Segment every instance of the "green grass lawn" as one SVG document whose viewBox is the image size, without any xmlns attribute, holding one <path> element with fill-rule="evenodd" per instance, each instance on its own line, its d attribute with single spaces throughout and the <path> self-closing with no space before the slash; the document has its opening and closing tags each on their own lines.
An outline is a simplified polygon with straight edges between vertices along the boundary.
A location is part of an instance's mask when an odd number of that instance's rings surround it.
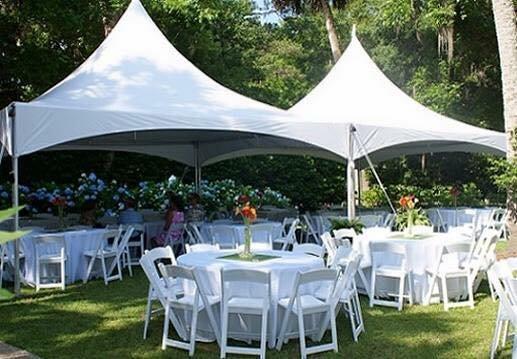
<svg viewBox="0 0 517 359">
<path fill-rule="evenodd" d="M 168 357 L 181 358 L 188 357 L 186 352 L 169 348 L 163 352 L 160 348 L 162 317 L 155 318 L 151 324 L 148 340 L 142 340 L 143 315 L 147 291 L 147 279 L 141 270 L 133 278 L 125 277 L 122 282 L 112 282 L 107 288 L 102 281 L 92 281 L 85 285 L 79 284 L 68 287 L 65 291 L 46 290 L 36 294 L 32 291 L 26 290 L 22 299 L 0 301 L 0 340 L 29 351 L 44 358 L 78 358 L 82 357 L 101 358 L 124 358 L 128 357 L 149 358 Z M 476 309 L 460 308 L 445 312 L 442 305 L 406 307 L 402 313 L 394 309 L 379 307 L 369 308 L 363 299 L 363 310 L 367 332 L 361 335 L 358 343 L 353 343 L 347 319 L 340 313 L 338 322 L 339 352 L 312 356 L 318 358 L 487 358 L 497 306 L 490 298 L 484 288 L 476 296 Z M 281 352 L 270 350 L 266 353 L 269 358 L 299 358 L 298 341 L 290 341 Z M 195 356 L 199 358 L 219 358 L 219 349 L 216 344 L 197 343 Z"/>
</svg>

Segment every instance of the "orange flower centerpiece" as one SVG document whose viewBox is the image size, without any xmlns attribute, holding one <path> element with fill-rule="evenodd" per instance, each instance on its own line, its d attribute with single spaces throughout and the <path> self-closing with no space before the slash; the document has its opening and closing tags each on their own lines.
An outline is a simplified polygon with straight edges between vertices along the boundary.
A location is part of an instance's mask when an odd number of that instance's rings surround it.
<svg viewBox="0 0 517 359">
<path fill-rule="evenodd" d="M 421 208 L 416 208 L 419 201 L 414 195 L 405 195 L 400 198 L 399 202 L 400 208 L 400 212 L 397 217 L 397 221 L 400 228 L 404 229 L 405 235 L 408 237 L 413 237 L 413 225 L 425 225 L 429 223 L 427 217 Z"/>
<path fill-rule="evenodd" d="M 235 210 L 235 214 L 241 216 L 243 220 L 245 226 L 244 239 L 244 250 L 238 255 L 242 258 L 250 258 L 253 256 L 251 252 L 252 233 L 251 232 L 251 223 L 257 219 L 257 213 L 256 208 L 252 206 L 250 200 L 249 196 L 245 195 L 240 195 L 237 199 Z"/>
<path fill-rule="evenodd" d="M 61 230 L 65 230 L 64 212 L 66 205 L 66 200 L 64 197 L 56 196 L 58 197 L 54 197 L 51 201 L 51 204 L 56 207 L 57 207 L 58 216 L 59 220 L 59 226 Z"/>
</svg>

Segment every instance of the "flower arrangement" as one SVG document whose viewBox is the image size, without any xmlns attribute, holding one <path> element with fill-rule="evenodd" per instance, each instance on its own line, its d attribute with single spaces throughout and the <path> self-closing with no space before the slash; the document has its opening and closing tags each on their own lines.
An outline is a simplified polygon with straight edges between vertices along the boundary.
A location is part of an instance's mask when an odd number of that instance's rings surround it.
<svg viewBox="0 0 517 359">
<path fill-rule="evenodd" d="M 67 202 L 65 198 L 60 196 L 56 196 L 58 197 L 54 197 L 52 201 L 51 200 L 52 205 L 56 207 L 57 209 L 59 221 L 59 226 L 61 230 L 64 230 L 66 226 L 64 218 L 64 214 Z"/>
<path fill-rule="evenodd" d="M 457 207 L 458 199 L 461 193 L 461 187 L 458 185 L 453 185 L 450 190 L 449 192 L 453 200 L 453 205 L 455 208 Z"/>
<path fill-rule="evenodd" d="M 406 235 L 409 237 L 413 237 L 413 225 L 425 225 L 430 224 L 426 214 L 422 209 L 417 207 L 419 200 L 413 195 L 405 195 L 400 198 L 399 203 L 400 207 L 399 212 L 397 216 L 397 224 L 399 229 L 404 230 Z"/>
<path fill-rule="evenodd" d="M 235 210 L 235 214 L 241 216 L 243 220 L 245 226 L 244 245 L 244 251 L 239 255 L 243 258 L 250 258 L 253 256 L 251 252 L 252 233 L 251 232 L 251 223 L 257 219 L 257 212 L 255 207 L 251 205 L 250 198 L 248 195 L 240 195 L 237 199 Z"/>
</svg>

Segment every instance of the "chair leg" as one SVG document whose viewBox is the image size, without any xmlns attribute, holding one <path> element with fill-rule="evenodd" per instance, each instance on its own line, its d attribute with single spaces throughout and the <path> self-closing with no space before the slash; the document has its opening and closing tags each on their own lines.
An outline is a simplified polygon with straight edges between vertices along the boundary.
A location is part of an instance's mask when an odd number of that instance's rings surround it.
<svg viewBox="0 0 517 359">
<path fill-rule="evenodd" d="M 61 289 L 64 290 L 65 290 L 66 281 L 65 268 L 65 260 L 63 259 L 60 264 L 61 270 Z"/>
<path fill-rule="evenodd" d="M 103 256 L 101 257 L 100 258 L 103 274 L 105 285 L 108 285 L 108 277 L 107 273 L 106 268 L 105 258 Z"/>
<path fill-rule="evenodd" d="M 128 269 L 130 277 L 134 276 L 133 275 L 132 268 L 132 264 L 130 252 L 129 247 L 127 249 L 127 257 Z"/>
<path fill-rule="evenodd" d="M 87 283 L 91 274 L 91 272 L 93 269 L 93 268 L 96 258 L 95 256 L 92 256 L 90 259 L 87 270 L 85 277 L 83 279 L 83 283 Z"/>
<path fill-rule="evenodd" d="M 501 332 L 501 322 L 500 318 L 501 312 L 501 308 L 498 309 L 498 310 L 492 341 L 491 345 L 490 358 L 491 359 L 493 359 L 497 350 L 499 344 L 499 340 Z"/>
<path fill-rule="evenodd" d="M 266 355 L 267 334 L 268 330 L 268 325 L 267 327 L 268 319 L 268 311 L 266 308 L 262 313 L 261 334 L 260 353 L 260 359 L 265 359 Z"/>
<path fill-rule="evenodd" d="M 298 308 L 297 313 L 298 320 L 299 334 L 300 349 L 301 357 L 303 359 L 307 359 L 306 346 L 305 331 L 304 326 L 304 322 L 303 313 L 300 308 Z"/>
<path fill-rule="evenodd" d="M 405 285 L 406 275 L 403 275 L 403 276 L 399 278 L 399 292 L 398 305 L 398 309 L 400 312 L 403 308 L 404 298 L 404 289 Z"/>
<path fill-rule="evenodd" d="M 334 352 L 338 353 L 338 341 L 337 336 L 336 317 L 334 308 L 331 308 L 330 310 L 331 314 L 330 319 L 331 328 L 332 344 Z"/>
<path fill-rule="evenodd" d="M 375 295 L 375 287 L 376 277 L 375 270 L 372 268 L 371 280 L 370 285 L 370 297 L 369 299 L 370 307 L 373 307 L 374 303 Z"/>
<path fill-rule="evenodd" d="M 228 314 L 228 310 L 225 305 L 222 312 L 222 316 L 221 339 L 221 343 L 220 358 L 223 359 L 226 357 L 226 353 L 228 324 L 228 318 L 229 312 Z"/>
<path fill-rule="evenodd" d="M 286 332 L 289 319 L 290 312 L 290 308 L 286 308 L 285 313 L 283 318 L 279 336 L 278 336 L 276 348 L 278 351 L 282 348 L 284 341 L 285 334 Z"/>
<path fill-rule="evenodd" d="M 468 292 L 469 302 L 470 308 L 473 309 L 475 305 L 474 301 L 473 286 L 470 284 L 472 283 L 469 277 L 467 277 Z"/>
<path fill-rule="evenodd" d="M 147 333 L 149 324 L 151 318 L 152 310 L 152 297 L 151 299 L 152 291 L 152 287 L 150 287 L 148 292 L 147 303 L 145 312 L 144 325 L 143 337 L 144 341 L 147 337 Z"/>
<path fill-rule="evenodd" d="M 371 291 L 371 288 L 368 283 L 366 277 L 362 268 L 359 268 L 358 271 L 359 276 L 362 282 L 366 292 L 367 295 L 370 299 L 373 295 Z"/>
<path fill-rule="evenodd" d="M 167 303 L 165 310 L 165 314 L 164 321 L 162 339 L 162 347 L 161 345 L 162 350 L 165 350 L 166 348 L 166 343 L 168 338 L 169 324 L 170 309 L 170 305 Z"/>
<path fill-rule="evenodd" d="M 117 269 L 118 273 L 118 277 L 121 281 L 123 280 L 122 275 L 122 268 L 121 261 L 123 256 L 118 256 L 120 257 L 115 257 Z"/>
<path fill-rule="evenodd" d="M 433 274 L 429 285 L 429 289 L 424 302 L 427 305 L 431 304 L 430 303 L 433 291 L 436 284 L 436 278 L 437 280 L 436 274 Z"/>
<path fill-rule="evenodd" d="M 413 305 L 413 279 L 412 272 L 409 272 L 407 276 L 408 282 L 408 286 L 409 304 L 412 305 Z"/>
<path fill-rule="evenodd" d="M 194 355 L 196 340 L 197 325 L 198 315 L 198 308 L 196 307 L 194 308 L 193 308 L 191 325 L 190 332 L 190 341 L 189 356 L 191 357 Z"/>
<path fill-rule="evenodd" d="M 442 298 L 444 305 L 445 312 L 446 311 L 448 311 L 449 307 L 449 303 L 447 285 L 447 279 L 445 275 L 443 275 L 442 277 L 441 275 L 442 293 Z"/>
<path fill-rule="evenodd" d="M 36 259 L 36 268 L 35 272 L 36 280 L 36 292 L 39 292 L 40 288 L 40 263 L 38 259 Z"/>
</svg>

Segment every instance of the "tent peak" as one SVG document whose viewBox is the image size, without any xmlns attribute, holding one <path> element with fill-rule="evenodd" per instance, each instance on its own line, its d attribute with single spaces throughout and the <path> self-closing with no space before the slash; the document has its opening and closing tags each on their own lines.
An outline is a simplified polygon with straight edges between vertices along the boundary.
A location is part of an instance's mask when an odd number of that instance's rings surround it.
<svg viewBox="0 0 517 359">
<path fill-rule="evenodd" d="M 352 38 L 356 38 L 356 24 L 354 24 L 352 25 L 351 36 Z"/>
</svg>

